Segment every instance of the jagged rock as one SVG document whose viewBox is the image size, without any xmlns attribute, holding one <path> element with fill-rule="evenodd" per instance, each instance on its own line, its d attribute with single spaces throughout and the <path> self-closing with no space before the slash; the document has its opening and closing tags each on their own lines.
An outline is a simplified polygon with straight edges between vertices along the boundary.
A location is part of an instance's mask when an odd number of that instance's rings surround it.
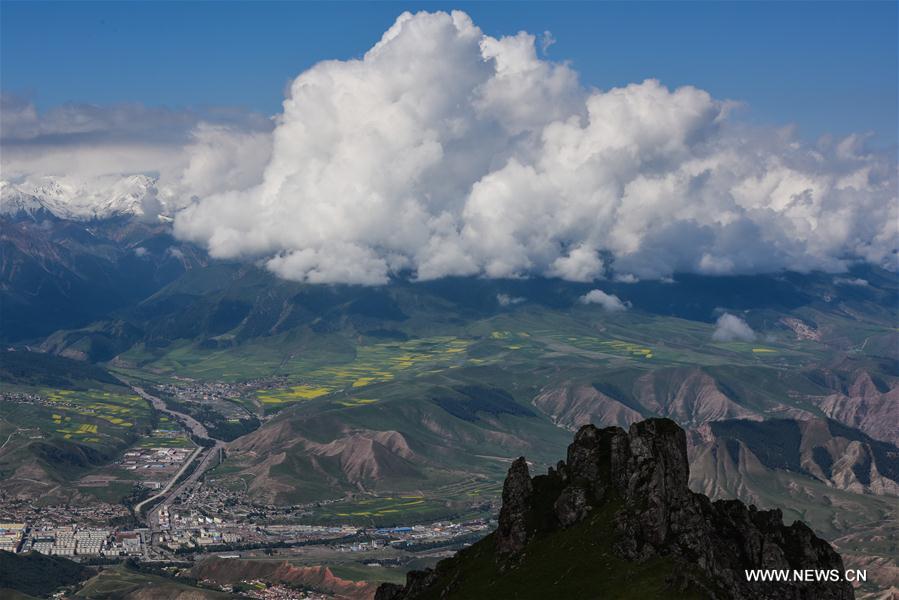
<svg viewBox="0 0 899 600">
<path fill-rule="evenodd" d="M 601 598 L 621 570 L 603 566 L 623 561 L 653 580 L 653 591 L 642 597 L 678 597 L 742 600 L 841 600 L 854 598 L 851 586 L 844 582 L 795 582 L 755 583 L 746 581 L 745 569 L 771 569 L 843 571 L 842 558 L 800 521 L 786 527 L 779 510 L 762 511 L 736 500 L 711 502 L 707 497 L 690 491 L 685 432 L 669 419 L 654 419 L 632 424 L 627 432 L 617 427 L 599 429 L 589 424 L 580 429 L 568 449 L 567 461 L 532 479 L 524 458 L 515 460 L 505 481 L 499 527 L 494 534 L 424 573 L 409 573 L 406 587 L 381 586 L 377 600 L 409 600 L 421 598 L 470 598 L 509 587 L 516 598 L 545 597 L 547 590 L 561 598 Z M 594 569 L 584 555 L 556 556 L 554 548 L 576 538 L 581 547 L 597 555 Z M 563 562 L 558 573 L 546 573 L 547 556 Z M 618 585 L 639 585 L 641 581 L 625 580 Z M 641 570 L 641 565 L 661 565 Z"/>
<path fill-rule="evenodd" d="M 394 584 L 382 584 L 376 591 L 374 600 L 393 600 L 406 597 L 406 594 L 411 594 L 416 597 L 422 594 L 431 586 L 436 582 L 437 575 L 433 569 L 427 569 L 423 571 L 412 571 L 407 574 L 407 582 L 405 586 L 401 586 Z"/>
<path fill-rule="evenodd" d="M 566 487 L 554 503 L 555 515 L 557 519 L 562 527 L 568 527 L 580 521 L 584 518 L 591 508 L 586 491 L 581 487 L 572 485 Z"/>
<path fill-rule="evenodd" d="M 498 524 L 496 550 L 499 557 L 517 554 L 523 549 L 527 541 L 527 513 L 529 509 L 529 500 L 533 489 L 528 467 L 523 456 L 514 461 L 505 480 L 502 495 L 503 504 L 500 512 Z"/>
</svg>

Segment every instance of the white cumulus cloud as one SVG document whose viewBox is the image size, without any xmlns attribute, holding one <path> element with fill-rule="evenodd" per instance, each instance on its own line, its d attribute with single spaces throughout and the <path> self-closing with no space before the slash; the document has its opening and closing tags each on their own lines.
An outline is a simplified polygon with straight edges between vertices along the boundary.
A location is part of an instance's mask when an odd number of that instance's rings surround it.
<svg viewBox="0 0 899 600">
<path fill-rule="evenodd" d="M 621 283 L 632 284 L 637 283 L 641 280 L 632 274 L 628 273 L 623 274 L 616 274 L 613 279 L 617 282 Z"/>
<path fill-rule="evenodd" d="M 860 278 L 847 278 L 839 277 L 834 279 L 834 283 L 838 285 L 844 285 L 860 287 L 864 287 L 869 285 L 869 282 L 867 280 Z"/>
<path fill-rule="evenodd" d="M 752 341 L 756 339 L 756 334 L 746 322 L 746 321 L 736 316 L 729 313 L 724 313 L 716 320 L 716 328 L 711 338 L 716 341 Z"/>
<path fill-rule="evenodd" d="M 887 265 L 893 256 L 899 219 L 895 165 L 886 157 L 865 152 L 860 137 L 805 146 L 789 131 L 746 127 L 729 119 L 730 104 L 691 86 L 670 90 L 654 79 L 604 91 L 581 86 L 572 67 L 537 57 L 540 40 L 526 33 L 497 38 L 485 35 L 464 12 L 403 14 L 363 58 L 320 62 L 294 79 L 274 133 L 270 159 L 258 184 L 241 190 L 250 178 L 242 178 L 228 192 L 206 195 L 176 217 L 176 235 L 204 244 L 213 256 L 262 258 L 273 272 L 298 281 L 379 284 L 400 273 L 422 280 L 461 274 L 505 278 L 540 275 L 585 282 L 601 278 L 610 270 L 641 279 L 662 279 L 676 272 L 723 274 L 821 269 L 840 273 L 855 259 Z"/>
<path fill-rule="evenodd" d="M 733 103 L 691 86 L 671 89 L 652 79 L 604 91 L 583 86 L 572 66 L 547 60 L 545 50 L 554 38 L 521 32 L 503 37 L 487 36 L 463 12 L 404 13 L 361 59 L 323 61 L 297 76 L 275 121 L 244 112 L 153 109 L 140 105 L 65 105 L 42 113 L 30 102 L 3 94 L 0 126 L 3 178 L 16 182 L 49 174 L 87 180 L 115 175 L 151 174 L 168 210 L 184 209 L 175 217 L 175 234 L 204 245 L 214 257 L 256 259 L 282 277 L 308 282 L 380 284 L 397 275 L 423 280 L 455 275 L 514 278 L 536 275 L 588 283 L 620 272 L 635 280 L 666 279 L 678 272 L 725 274 L 819 270 L 840 273 L 859 260 L 895 268 L 899 214 L 895 156 L 867 151 L 864 135 L 804 144 L 788 127 L 778 130 L 741 124 L 730 115 Z"/>
<path fill-rule="evenodd" d="M 526 299 L 523 297 L 518 297 L 503 293 L 501 293 L 496 296 L 497 301 L 500 306 L 505 307 L 511 306 L 525 302 Z"/>
<path fill-rule="evenodd" d="M 605 310 L 609 312 L 618 312 L 626 310 L 630 307 L 630 303 L 622 302 L 618 296 L 606 293 L 599 289 L 595 289 L 590 291 L 578 300 L 583 304 L 598 304 Z"/>
</svg>

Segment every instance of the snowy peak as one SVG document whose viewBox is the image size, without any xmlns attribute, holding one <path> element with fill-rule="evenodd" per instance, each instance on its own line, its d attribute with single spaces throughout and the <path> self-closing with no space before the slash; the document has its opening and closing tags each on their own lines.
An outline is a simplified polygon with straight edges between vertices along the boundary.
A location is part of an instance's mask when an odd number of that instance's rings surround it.
<svg viewBox="0 0 899 600">
<path fill-rule="evenodd" d="M 9 182 L 0 180 L 0 215 L 27 219 L 40 220 L 52 214 L 50 210 L 43 204 L 39 198 L 22 190 Z"/>
<path fill-rule="evenodd" d="M 61 219 L 79 221 L 100 220 L 119 217 L 136 217 L 154 219 L 165 213 L 164 203 L 160 200 L 156 179 L 140 174 L 136 175 L 100 177 L 88 180 L 63 177 L 41 177 L 14 184 L 3 180 L 0 201 L 0 215 L 33 217 L 43 210 Z"/>
</svg>

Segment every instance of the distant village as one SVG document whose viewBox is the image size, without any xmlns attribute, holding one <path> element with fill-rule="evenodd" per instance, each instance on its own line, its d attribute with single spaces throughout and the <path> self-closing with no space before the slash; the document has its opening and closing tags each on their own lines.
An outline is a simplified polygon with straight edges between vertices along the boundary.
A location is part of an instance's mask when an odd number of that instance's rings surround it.
<svg viewBox="0 0 899 600">
<path fill-rule="evenodd" d="M 103 558 L 121 560 L 128 558 L 163 561 L 181 557 L 214 553 L 226 557 L 238 557 L 247 549 L 300 546 L 312 543 L 325 544 L 337 552 L 368 552 L 389 548 L 402 548 L 419 544 L 450 544 L 458 540 L 474 538 L 487 532 L 492 525 L 488 520 L 481 519 L 462 522 L 445 522 L 380 528 L 345 525 L 268 525 L 240 524 L 217 517 L 206 516 L 194 511 L 181 511 L 163 507 L 159 511 L 159 529 L 98 527 L 90 524 L 53 524 L 63 512 L 50 510 L 40 519 L 15 522 L 0 522 L 0 550 L 16 553 L 34 552 L 80 560 Z"/>
</svg>

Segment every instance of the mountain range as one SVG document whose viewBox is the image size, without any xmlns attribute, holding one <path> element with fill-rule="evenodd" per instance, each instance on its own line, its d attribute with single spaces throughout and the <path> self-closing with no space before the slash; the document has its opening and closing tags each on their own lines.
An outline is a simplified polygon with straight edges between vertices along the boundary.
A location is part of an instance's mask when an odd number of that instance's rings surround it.
<svg viewBox="0 0 899 600">
<path fill-rule="evenodd" d="M 152 178 L 137 176 L 110 184 L 117 192 L 98 205 L 91 194 L 59 183 L 3 185 L 0 273 L 0 337 L 6 347 L 0 379 L 6 391 L 45 393 L 49 389 L 99 390 L 125 395 L 120 378 L 136 384 L 214 424 L 243 411 L 251 424 L 225 446 L 225 462 L 206 476 L 213 484 L 244 491 L 254 502 L 282 504 L 329 503 L 335 507 L 326 517 L 376 525 L 490 514 L 496 509 L 507 464 L 517 455 L 526 455 L 534 468 L 551 467 L 573 433 L 586 425 L 628 427 L 647 418 L 671 418 L 688 432 L 691 489 L 714 498 L 738 498 L 801 520 L 835 544 L 851 565 L 882 564 L 889 577 L 899 543 L 895 522 L 899 479 L 899 335 L 894 327 L 899 281 L 895 273 L 860 264 L 839 275 L 816 272 L 714 277 L 680 274 L 666 281 L 601 280 L 582 284 L 549 279 L 448 278 L 424 283 L 398 277 L 385 286 L 313 285 L 282 280 L 251 262 L 213 260 L 198 247 L 175 238 Z M 118 431 L 96 442 L 56 435 L 48 414 L 13 410 L 4 404 L 0 434 L 13 440 L 0 449 L 0 478 L 12 493 L 40 493 L 27 479 L 48 478 L 59 499 L 90 503 L 78 480 L 102 467 L 134 440 Z M 716 340 L 721 315 L 739 316 L 754 337 Z M 175 399 L 172 388 L 210 385 L 226 390 L 193 402 Z M 611 311 L 583 300 L 595 288 L 619 299 L 624 310 Z M 47 437 L 39 442 L 14 434 L 22 426 L 42 428 Z M 52 468 L 56 456 L 69 456 L 78 466 L 68 472 Z M 140 428 L 153 426 L 150 413 L 138 416 Z M 886 577 L 879 590 L 896 584 Z"/>
<path fill-rule="evenodd" d="M 52 218 L 83 222 L 96 221 L 121 217 L 133 217 L 153 221 L 172 213 L 171 197 L 157 187 L 157 178 L 139 174 L 123 176 L 108 176 L 85 180 L 60 177 L 47 176 L 15 183 L 6 180 L 0 181 L 0 214 L 8 218 L 40 220 Z"/>
</svg>

